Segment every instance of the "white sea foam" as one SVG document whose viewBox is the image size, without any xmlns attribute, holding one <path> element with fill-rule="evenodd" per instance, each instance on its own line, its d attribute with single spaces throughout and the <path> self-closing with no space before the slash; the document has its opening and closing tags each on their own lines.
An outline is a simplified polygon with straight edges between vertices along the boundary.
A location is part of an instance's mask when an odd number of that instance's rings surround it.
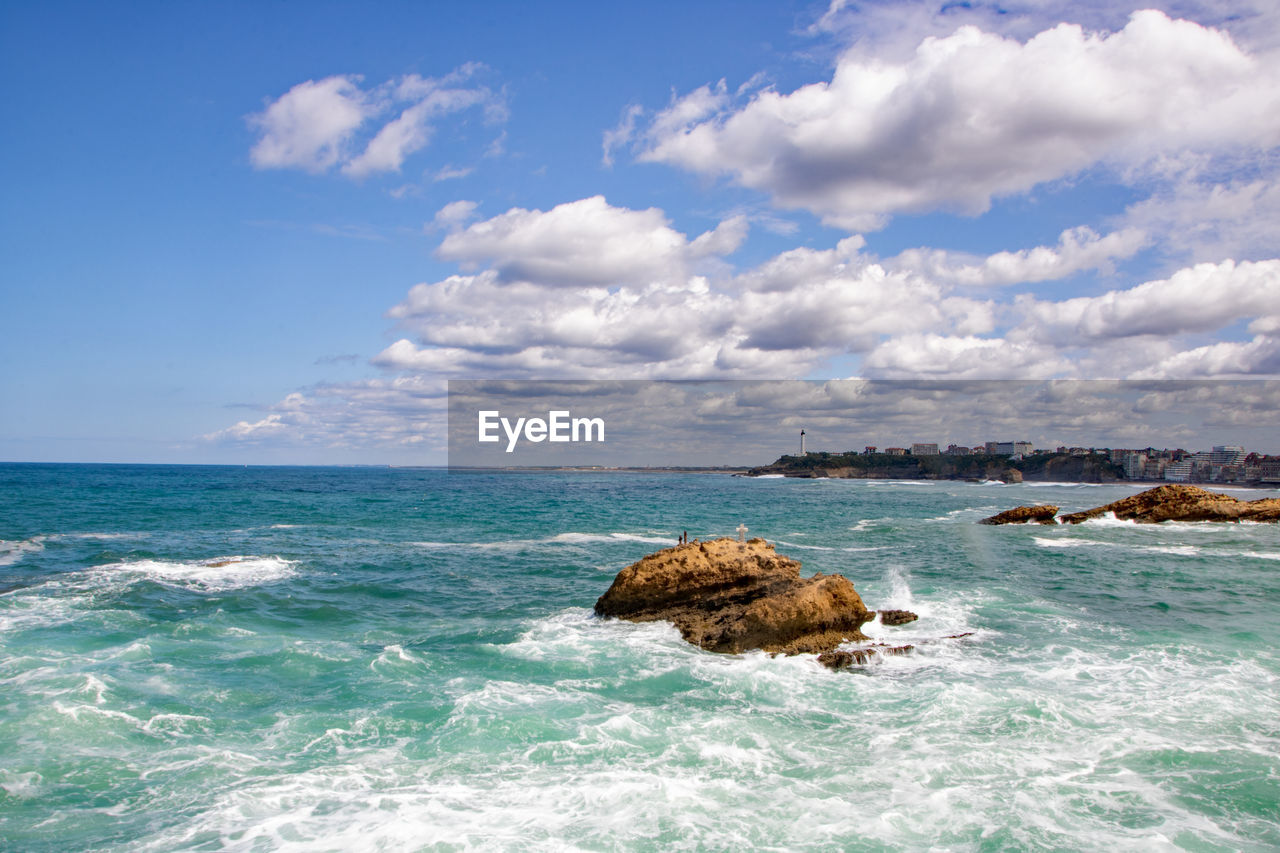
<svg viewBox="0 0 1280 853">
<path fill-rule="evenodd" d="M 535 539 L 521 539 L 468 542 L 420 541 L 408 543 L 412 546 L 432 550 L 470 549 L 503 551 L 554 546 L 572 545 L 577 546 L 605 543 L 630 542 L 637 542 L 670 546 L 676 544 L 676 537 L 647 535 L 623 532 L 599 533 L 565 532 L 550 537 Z"/>
<path fill-rule="evenodd" d="M 831 546 L 824 546 L 805 544 L 781 540 L 773 540 L 774 544 L 783 546 L 789 548 L 826 551 L 840 550 Z"/>
<path fill-rule="evenodd" d="M 1108 544 L 1091 540 L 1075 538 L 1053 538 L 1037 536 L 1033 536 L 1033 542 L 1040 547 L 1053 548 L 1073 548 L 1103 545 Z"/>
<path fill-rule="evenodd" d="M 674 544 L 675 536 L 660 537 L 622 532 L 615 532 L 604 534 L 567 532 L 551 537 L 548 541 L 554 543 L 561 543 L 584 544 L 602 542 L 630 541 L 654 544 L 670 545 Z"/>
<path fill-rule="evenodd" d="M 7 566 L 18 562 L 28 555 L 44 551 L 45 536 L 36 536 L 23 540 L 0 540 L 0 566 Z"/>
<path fill-rule="evenodd" d="M 22 800 L 31 799 L 41 794 L 43 778 L 39 772 L 15 772 L 5 769 L 0 769 L 0 787 L 9 797 Z"/>
<path fill-rule="evenodd" d="M 296 576 L 297 562 L 272 556 L 225 556 L 192 562 L 153 560 L 130 561 L 104 565 L 85 571 L 83 575 L 108 584 L 133 583 L 145 580 L 199 592 L 218 593 L 277 582 Z"/>
<path fill-rule="evenodd" d="M 420 655 L 410 651 L 398 644 L 388 644 L 369 665 L 369 669 L 384 677 L 398 680 L 406 678 L 419 676 L 427 672 L 429 668 L 426 662 Z"/>
</svg>

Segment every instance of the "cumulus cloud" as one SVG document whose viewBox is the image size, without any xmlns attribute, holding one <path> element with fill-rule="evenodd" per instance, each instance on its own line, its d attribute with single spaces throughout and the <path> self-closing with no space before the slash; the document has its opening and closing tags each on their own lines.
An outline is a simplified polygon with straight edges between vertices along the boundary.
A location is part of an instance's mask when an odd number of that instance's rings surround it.
<svg viewBox="0 0 1280 853">
<path fill-rule="evenodd" d="M 696 378 L 807 375 L 851 362 L 866 376 L 1034 377 L 1147 375 L 1158 365 L 1184 365 L 1188 375 L 1208 375 L 1223 358 L 1169 359 L 1206 344 L 1203 335 L 1221 335 L 1243 323 L 1262 339 L 1280 330 L 1280 260 L 1196 265 L 1157 280 L 1092 296 L 1056 300 L 1009 287 L 1102 268 L 1146 244 L 1140 231 L 1119 231 L 1103 236 L 1084 228 L 1065 231 L 1057 246 L 1004 252 L 969 260 L 942 253 L 905 253 L 884 263 L 866 254 L 861 236 L 848 237 L 829 249 L 794 248 L 738 273 L 722 262 L 706 270 L 698 266 L 736 248 L 746 231 L 743 220 L 731 217 L 693 240 L 673 228 L 660 210 L 619 209 L 596 196 L 543 211 L 518 209 L 454 230 L 443 239 L 438 255 L 476 269 L 416 286 L 388 314 L 405 334 L 375 358 L 386 369 L 476 377 Z M 1269 368 L 1260 344 L 1236 358 L 1233 374 Z M 996 284 L 1007 288 L 978 299 L 970 286 Z M 475 209 L 465 202 L 444 210 L 469 219 Z"/>
<path fill-rule="evenodd" d="M 876 378 L 905 378 L 934 377 L 950 379 L 978 379 L 1049 378 L 1071 374 L 1073 370 L 1069 361 L 1051 347 L 1031 342 L 1020 342 L 971 336 L 945 336 L 934 334 L 916 334 L 889 339 L 870 352 L 863 362 L 863 375 Z"/>
<path fill-rule="evenodd" d="M 324 172 L 346 155 L 346 150 L 355 132 L 376 109 L 370 102 L 367 93 L 359 88 L 359 76 L 334 76 L 318 81 L 309 80 L 296 85 L 261 112 L 250 117 L 248 122 L 260 135 L 250 154 L 251 160 L 257 168 L 297 168 L 312 172 Z"/>
<path fill-rule="evenodd" d="M 1128 208 L 1123 220 L 1131 227 L 1158 236 L 1166 254 L 1194 262 L 1215 261 L 1228 257 L 1240 260 L 1260 260 L 1273 256 L 1277 248 L 1276 234 L 1280 226 L 1280 170 L 1271 162 L 1250 163 L 1239 171 L 1248 177 L 1224 176 L 1219 180 L 1193 175 L 1158 190 L 1155 195 Z"/>
<path fill-rule="evenodd" d="M 1134 372 L 1135 378 L 1142 378 L 1239 377 L 1266 375 L 1280 375 L 1280 336 L 1260 335 L 1247 342 L 1220 342 L 1172 354 L 1167 358 Z"/>
<path fill-rule="evenodd" d="M 457 200 L 442 207 L 435 215 L 429 228 L 449 230 L 456 230 L 473 218 L 478 206 L 476 202 L 468 200 Z"/>
<path fill-rule="evenodd" d="M 1041 246 L 1013 251 L 1002 251 L 980 259 L 961 253 L 926 248 L 906 250 L 886 263 L 892 268 L 912 270 L 936 281 L 976 287 L 1031 283 L 1063 279 L 1084 271 L 1113 272 L 1115 261 L 1131 257 L 1149 244 L 1150 240 L 1142 229 L 1128 228 L 1101 236 L 1086 225 L 1063 231 L 1056 247 Z"/>
<path fill-rule="evenodd" d="M 1167 279 L 1147 282 L 1126 290 L 1115 290 L 1096 296 L 1049 301 L 1026 297 L 1019 299 L 1016 306 L 1024 321 L 1009 334 L 1011 339 L 1022 341 L 1047 341 L 1062 347 L 1085 346 L 1094 341 L 1150 335 L 1166 337 L 1219 330 L 1239 320 L 1251 320 L 1259 331 L 1273 329 L 1280 320 L 1280 259 L 1257 262 L 1202 264 L 1179 270 Z"/>
<path fill-rule="evenodd" d="M 705 175 L 727 175 L 739 184 L 768 192 L 780 205 L 812 211 L 828 223 L 853 230 L 877 229 L 893 214 L 944 209 L 976 214 L 986 210 L 994 197 L 1019 193 L 1104 162 L 1132 170 L 1170 153 L 1192 150 L 1211 152 L 1274 147 L 1280 140 L 1280 74 L 1274 62 L 1245 53 L 1226 33 L 1150 10 L 1134 13 L 1122 31 L 1094 34 L 1077 25 L 1061 24 L 1022 42 L 966 26 L 944 38 L 926 38 L 909 59 L 898 62 L 867 58 L 855 50 L 842 56 L 830 81 L 806 85 L 786 95 L 768 88 L 738 107 L 723 82 L 694 90 L 658 113 L 643 134 L 639 159 L 676 165 Z"/>
<path fill-rule="evenodd" d="M 470 63 L 439 79 L 408 75 L 367 90 L 361 87 L 362 78 L 356 75 L 336 75 L 322 80 L 301 82 L 247 120 L 259 136 L 249 155 L 256 168 L 297 168 L 317 174 L 337 166 L 347 176 L 360 179 L 379 172 L 399 172 L 407 157 L 427 146 L 439 119 L 472 108 L 481 108 L 487 120 L 495 122 L 505 120 L 505 99 L 487 86 L 469 83 L 484 67 Z"/>
<path fill-rule="evenodd" d="M 995 322 L 992 302 L 955 295 L 946 286 L 909 271 L 891 271 L 861 255 L 862 238 L 847 238 L 830 250 L 794 249 L 738 275 L 722 264 L 700 271 L 699 265 L 735 250 L 747 233 L 745 217 L 731 217 L 693 240 L 672 228 L 661 211 L 618 208 L 595 196 L 545 211 L 516 209 L 447 235 L 437 255 L 483 269 L 417 285 L 388 314 L 411 334 L 386 348 L 374 361 L 385 368 L 470 375 L 672 377 L 802 375 L 843 354 L 866 352 L 890 336 L 941 331 L 959 335 L 989 333 Z"/>
<path fill-rule="evenodd" d="M 736 216 L 690 242 L 685 236 L 671 228 L 663 212 L 655 208 L 635 210 L 610 206 L 601 195 L 559 205 L 548 211 L 514 208 L 503 214 L 448 235 L 437 250 L 437 257 L 467 265 L 490 264 L 504 282 L 522 280 L 565 286 L 594 285 L 603 286 L 664 280 L 678 275 L 693 258 L 709 255 L 732 253 L 746 236 L 746 220 Z"/>
</svg>

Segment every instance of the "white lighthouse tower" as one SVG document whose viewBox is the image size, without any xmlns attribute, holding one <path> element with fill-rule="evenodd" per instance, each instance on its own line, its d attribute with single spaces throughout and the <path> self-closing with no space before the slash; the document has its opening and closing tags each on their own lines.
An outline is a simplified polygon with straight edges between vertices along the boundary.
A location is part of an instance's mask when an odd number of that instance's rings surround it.
<svg viewBox="0 0 1280 853">
<path fill-rule="evenodd" d="M 806 434 L 804 428 L 800 432 L 800 457 L 806 455 L 805 444 L 805 436 Z"/>
</svg>

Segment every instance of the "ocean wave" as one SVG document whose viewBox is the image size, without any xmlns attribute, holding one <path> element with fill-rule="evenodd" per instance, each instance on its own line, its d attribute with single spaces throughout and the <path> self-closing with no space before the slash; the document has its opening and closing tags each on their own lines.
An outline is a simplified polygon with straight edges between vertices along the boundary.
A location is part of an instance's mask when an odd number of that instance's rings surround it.
<svg viewBox="0 0 1280 853">
<path fill-rule="evenodd" d="M 1091 546 L 1104 545 L 1109 544 L 1091 540 L 1075 538 L 1053 538 L 1033 536 L 1033 542 L 1038 546 L 1048 548 L 1073 548 Z"/>
<path fill-rule="evenodd" d="M 676 545 L 676 536 L 665 536 L 661 537 L 623 532 L 599 533 L 566 532 L 544 538 L 483 541 L 474 542 L 416 541 L 409 543 L 412 547 L 446 550 L 450 549 L 507 550 L 519 550 L 538 547 L 626 542 L 637 542 L 669 546 Z"/>
<path fill-rule="evenodd" d="M 835 547 L 805 544 L 786 541 L 780 540 L 772 540 L 773 544 L 784 546 L 782 547 L 810 550 L 832 551 L 841 550 Z"/>
<path fill-rule="evenodd" d="M 1025 480 L 1018 485 L 1025 487 L 1039 487 L 1085 489 L 1108 488 L 1114 487 L 1144 490 L 1150 487 L 1150 484 L 1137 484 L 1122 482 L 1096 483 L 1061 481 L 1029 481 Z"/>
<path fill-rule="evenodd" d="M 7 566 L 18 562 L 29 554 L 38 553 L 44 551 L 44 542 L 47 537 L 43 536 L 36 536 L 23 540 L 0 540 L 0 566 Z"/>
<path fill-rule="evenodd" d="M 107 583 L 151 581 L 172 587 L 207 593 L 226 592 L 280 581 L 296 576 L 297 562 L 273 556 L 226 556 L 191 562 L 155 560 L 128 561 L 100 566 L 86 571 L 84 575 Z"/>
</svg>

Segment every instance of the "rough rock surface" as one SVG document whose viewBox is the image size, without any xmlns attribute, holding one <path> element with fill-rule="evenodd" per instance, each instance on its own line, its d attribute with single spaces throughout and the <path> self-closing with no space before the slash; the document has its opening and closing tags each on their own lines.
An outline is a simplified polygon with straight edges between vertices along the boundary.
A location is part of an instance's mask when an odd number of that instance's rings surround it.
<svg viewBox="0 0 1280 853">
<path fill-rule="evenodd" d="M 878 612 L 881 624 L 887 626 L 893 626 L 905 624 L 918 620 L 918 615 L 913 612 L 905 610 L 879 610 Z"/>
<path fill-rule="evenodd" d="M 846 669 L 856 664 L 866 664 L 876 655 L 898 655 L 907 654 L 913 650 L 913 645 L 906 645 L 893 647 L 882 644 L 877 644 L 870 647 L 825 652 L 819 655 L 818 662 L 834 670 Z"/>
<path fill-rule="evenodd" d="M 1036 522 L 1042 524 L 1055 524 L 1054 516 L 1058 513 L 1059 507 L 1054 505 L 1038 505 L 1034 506 L 1020 506 L 983 519 L 979 523 L 989 525 Z"/>
<path fill-rule="evenodd" d="M 1267 498 L 1251 501 L 1243 501 L 1234 497 L 1183 484 L 1166 484 L 1093 509 L 1059 516 L 1059 523 L 1078 523 L 1113 512 L 1116 518 L 1146 523 L 1155 523 L 1163 521 L 1280 521 L 1280 498 Z"/>
<path fill-rule="evenodd" d="M 848 579 L 840 575 L 799 576 L 800 562 L 777 554 L 772 545 L 759 538 L 744 543 L 724 538 L 702 543 L 696 541 L 661 550 L 622 570 L 595 606 L 596 614 L 639 622 L 665 620 L 673 622 L 686 640 L 712 652 L 738 653 L 753 649 L 790 654 L 830 652 L 843 642 L 867 639 L 858 629 L 873 617 Z"/>
</svg>

